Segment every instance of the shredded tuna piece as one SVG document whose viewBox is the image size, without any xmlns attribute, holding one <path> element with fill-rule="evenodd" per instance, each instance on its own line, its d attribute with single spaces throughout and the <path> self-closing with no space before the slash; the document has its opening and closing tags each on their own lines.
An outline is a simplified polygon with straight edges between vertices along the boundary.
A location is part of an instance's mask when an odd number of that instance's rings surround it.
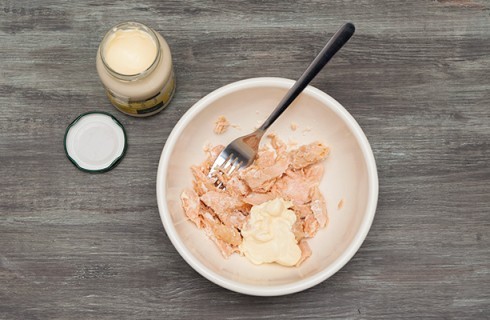
<svg viewBox="0 0 490 320">
<path fill-rule="evenodd" d="M 196 166 L 192 166 L 191 169 L 194 179 L 193 183 L 194 189 L 197 193 L 200 196 L 209 191 L 215 190 L 216 188 L 213 181 L 202 171 L 202 168 Z"/>
<path fill-rule="evenodd" d="M 238 246 L 241 242 L 241 236 L 239 232 L 236 228 L 227 226 L 222 224 L 216 224 L 214 225 L 213 226 L 213 232 L 217 239 L 222 241 L 232 246 Z"/>
<path fill-rule="evenodd" d="M 245 196 L 250 193 L 250 189 L 244 181 L 240 179 L 237 175 L 233 175 L 226 183 L 226 190 L 230 193 L 236 196 Z"/>
<path fill-rule="evenodd" d="M 242 201 L 252 205 L 259 205 L 265 202 L 275 199 L 278 195 L 271 193 L 264 193 L 252 192 L 242 198 Z"/>
<path fill-rule="evenodd" d="M 293 209 L 296 214 L 298 219 L 303 219 L 307 217 L 308 216 L 313 214 L 312 210 L 309 204 L 305 204 L 301 205 L 295 205 L 294 204 Z"/>
<path fill-rule="evenodd" d="M 274 182 L 273 180 L 281 176 L 287 169 L 289 165 L 288 159 L 284 157 L 279 157 L 272 165 L 268 166 L 258 166 L 257 164 L 253 164 L 249 167 L 245 169 L 240 171 L 240 176 L 248 185 L 253 191 L 264 192 L 268 191 L 272 186 Z"/>
<path fill-rule="evenodd" d="M 257 156 L 254 162 L 254 165 L 260 168 L 270 167 L 270 166 L 274 165 L 274 164 L 276 160 L 276 155 L 274 150 L 269 150 L 265 149 L 267 150 L 261 150 Z"/>
<path fill-rule="evenodd" d="M 182 205 L 185 212 L 188 218 L 196 224 L 199 224 L 199 218 L 201 206 L 200 202 L 199 197 L 194 190 L 188 189 L 186 189 L 182 192 L 181 197 Z"/>
<path fill-rule="evenodd" d="M 299 246 L 301 250 L 301 256 L 299 260 L 296 265 L 297 267 L 309 257 L 311 256 L 312 252 L 307 242 L 308 241 L 302 240 L 299 242 Z"/>
<path fill-rule="evenodd" d="M 304 220 L 297 218 L 296 222 L 293 224 L 292 231 L 294 234 L 297 241 L 301 241 L 302 239 L 306 237 L 303 226 L 304 222 Z"/>
<path fill-rule="evenodd" d="M 293 201 L 295 205 L 305 204 L 311 201 L 310 193 L 313 186 L 315 182 L 307 178 L 302 171 L 296 171 L 288 170 L 282 178 L 278 180 L 274 187 L 273 191 L 281 195 L 284 199 Z"/>
<path fill-rule="evenodd" d="M 206 211 L 201 217 L 201 228 L 204 229 L 208 237 L 216 244 L 223 256 L 227 258 L 235 252 L 239 252 L 238 245 L 232 245 L 237 243 L 236 232 L 232 229 L 226 229 L 213 215 Z"/>
<path fill-rule="evenodd" d="M 338 203 L 337 207 L 339 210 L 343 208 L 344 204 L 344 199 L 341 199 Z"/>
<path fill-rule="evenodd" d="M 319 142 L 315 142 L 310 144 L 301 146 L 297 149 L 290 152 L 291 162 L 291 166 L 295 169 L 300 169 L 325 159 L 329 152 L 329 148 Z"/>
<path fill-rule="evenodd" d="M 230 125 L 229 121 L 227 120 L 225 116 L 222 115 L 218 117 L 218 118 L 215 122 L 215 124 L 214 133 L 219 134 L 223 134 L 227 130 Z"/>
<path fill-rule="evenodd" d="M 315 217 L 310 215 L 311 216 L 307 216 L 304 220 L 304 224 L 303 226 L 305 237 L 311 238 L 316 234 L 319 229 L 320 226 L 316 218 Z"/>
<path fill-rule="evenodd" d="M 283 154 L 285 154 L 287 149 L 287 145 L 280 139 L 278 138 L 276 134 L 272 133 L 267 136 L 271 139 L 271 145 L 278 155 Z"/>
<path fill-rule="evenodd" d="M 321 228 L 325 227 L 328 221 L 328 217 L 326 208 L 326 204 L 323 196 L 320 192 L 317 186 L 313 190 L 311 200 L 311 204 L 310 206 L 312 211 L 315 218 L 318 222 Z"/>
<path fill-rule="evenodd" d="M 206 205 L 212 209 L 218 216 L 222 213 L 225 213 L 231 210 L 238 209 L 244 206 L 244 203 L 239 199 L 225 192 L 217 191 L 209 191 L 201 196 L 201 201 Z"/>
</svg>

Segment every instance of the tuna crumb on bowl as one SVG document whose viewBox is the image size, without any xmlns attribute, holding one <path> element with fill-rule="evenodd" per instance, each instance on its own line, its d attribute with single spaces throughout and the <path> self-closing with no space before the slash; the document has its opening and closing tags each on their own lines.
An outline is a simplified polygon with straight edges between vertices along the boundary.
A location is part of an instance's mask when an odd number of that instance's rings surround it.
<svg viewBox="0 0 490 320">
<path fill-rule="evenodd" d="M 230 125 L 229 121 L 227 120 L 225 116 L 222 115 L 218 117 L 218 118 L 215 122 L 214 133 L 218 134 L 222 134 L 227 131 L 227 130 Z"/>
<path fill-rule="evenodd" d="M 173 129 L 162 152 L 157 175 L 157 197 L 159 210 L 164 228 L 173 245 L 186 262 L 204 277 L 225 288 L 246 294 L 264 296 L 277 296 L 301 291 L 323 282 L 346 264 L 359 249 L 369 230 L 375 214 L 378 192 L 377 170 L 369 143 L 356 121 L 338 102 L 323 92 L 311 86 L 307 87 L 292 105 L 269 130 L 276 134 L 262 140 L 261 153 L 252 167 L 238 171 L 230 176 L 220 176 L 226 186 L 226 190 L 216 190 L 213 184 L 205 178 L 207 167 L 221 147 L 246 132 L 250 131 L 271 112 L 294 82 L 280 78 L 253 78 L 226 85 L 207 95 L 190 108 Z M 217 135 L 209 125 L 220 125 L 217 121 L 221 116 L 229 123 L 237 123 L 236 127 L 227 125 L 224 131 Z M 274 228 L 274 239 L 260 230 Z M 203 152 L 205 144 L 210 147 Z"/>
</svg>

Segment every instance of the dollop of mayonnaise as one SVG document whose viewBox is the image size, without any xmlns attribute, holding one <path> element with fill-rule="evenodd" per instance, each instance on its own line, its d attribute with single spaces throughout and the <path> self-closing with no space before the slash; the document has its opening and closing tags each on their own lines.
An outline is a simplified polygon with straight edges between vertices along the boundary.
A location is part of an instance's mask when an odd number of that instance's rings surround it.
<svg viewBox="0 0 490 320">
<path fill-rule="evenodd" d="M 271 263 L 275 262 L 285 266 L 293 266 L 298 262 L 301 256 L 301 252 L 294 235 L 292 231 L 292 227 L 296 220 L 296 215 L 290 208 L 293 204 L 280 198 L 265 202 L 260 205 L 256 205 L 252 207 L 249 219 L 246 225 L 241 231 L 243 238 L 242 244 L 240 246 L 241 251 L 252 263 L 256 264 Z"/>
</svg>

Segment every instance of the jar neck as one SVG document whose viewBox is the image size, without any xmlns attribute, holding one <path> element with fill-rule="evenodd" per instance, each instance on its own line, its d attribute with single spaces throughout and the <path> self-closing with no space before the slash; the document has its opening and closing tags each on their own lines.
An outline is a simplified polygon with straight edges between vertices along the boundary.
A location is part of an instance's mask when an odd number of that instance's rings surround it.
<svg viewBox="0 0 490 320">
<path fill-rule="evenodd" d="M 111 30 L 107 32 L 102 41 L 99 50 L 100 58 L 105 69 L 110 75 L 118 80 L 125 81 L 134 81 L 139 80 L 147 76 L 155 69 L 159 62 L 162 54 L 159 40 L 155 32 L 150 28 L 140 23 L 134 22 L 126 22 L 115 26 Z M 106 58 L 106 50 L 109 43 L 114 34 L 120 30 L 125 31 L 130 30 L 134 30 L 141 31 L 145 33 L 150 36 L 153 41 L 156 48 L 156 52 L 155 57 L 149 67 L 142 71 L 138 73 L 132 74 L 124 74 L 116 71 L 111 67 Z"/>
</svg>

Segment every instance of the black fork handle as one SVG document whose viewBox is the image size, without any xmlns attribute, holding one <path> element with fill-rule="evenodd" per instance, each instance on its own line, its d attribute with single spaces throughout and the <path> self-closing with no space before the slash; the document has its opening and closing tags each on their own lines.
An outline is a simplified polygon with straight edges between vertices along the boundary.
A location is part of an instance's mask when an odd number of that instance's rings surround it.
<svg viewBox="0 0 490 320">
<path fill-rule="evenodd" d="M 308 67 L 306 70 L 287 93 L 272 113 L 259 128 L 259 130 L 264 131 L 268 129 L 273 123 L 287 108 L 297 97 L 327 63 L 350 38 L 354 34 L 355 26 L 350 22 L 345 24 L 335 33 L 322 50 Z"/>
</svg>

